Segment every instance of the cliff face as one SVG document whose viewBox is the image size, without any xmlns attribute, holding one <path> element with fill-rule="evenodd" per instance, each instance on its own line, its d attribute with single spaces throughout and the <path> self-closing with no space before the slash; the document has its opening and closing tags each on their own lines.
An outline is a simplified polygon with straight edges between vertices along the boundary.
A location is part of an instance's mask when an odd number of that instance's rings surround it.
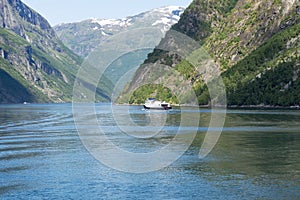
<svg viewBox="0 0 300 200">
<path fill-rule="evenodd" d="M 213 61 L 219 66 L 226 88 L 229 105 L 278 105 L 291 106 L 300 104 L 299 66 L 299 24 L 300 6 L 298 0 L 268 0 L 264 1 L 256 0 L 226 0 L 222 1 L 212 0 L 194 0 L 192 4 L 187 8 L 178 23 L 173 26 L 173 30 L 180 32 L 190 37 L 194 40 L 206 50 Z M 203 72 L 199 71 L 196 67 L 187 64 L 182 60 L 170 52 L 155 50 L 148 58 L 145 63 L 136 74 L 136 75 L 129 87 L 129 91 L 133 90 L 141 79 L 140 75 L 152 68 L 150 63 L 168 65 L 177 70 L 179 69 L 187 75 L 188 81 L 194 88 L 200 104 L 208 104 L 210 100 L 207 89 L 204 83 Z M 167 36 L 161 43 L 167 43 Z M 174 83 L 170 83 L 169 87 L 173 87 Z M 276 77 L 275 81 L 272 77 Z"/>
<path fill-rule="evenodd" d="M 219 25 L 212 28 L 215 30 L 207 40 L 204 47 L 209 50 L 212 55 L 216 55 L 217 60 L 222 63 L 222 67 L 226 69 L 232 66 L 249 54 L 251 52 L 259 47 L 274 35 L 298 23 L 299 16 L 297 16 L 296 7 L 297 0 L 291 0 L 277 1 L 273 0 L 261 1 L 248 0 L 246 1 L 238 1 L 236 5 L 227 16 L 221 19 Z"/>
<path fill-rule="evenodd" d="M 73 53 L 67 48 L 62 43 L 58 38 L 46 19 L 18 0 L 0 0 L 0 68 L 3 74 L 5 73 L 7 78 L 2 80 L 1 95 L 0 102 L 11 103 L 19 103 L 24 101 L 33 102 L 62 102 L 71 100 L 72 86 L 76 72 L 79 67 L 81 62 L 81 58 Z M 25 87 L 27 92 L 23 92 L 22 98 L 17 97 L 16 93 L 21 94 Z M 12 87 L 12 85 L 18 85 L 18 87 Z"/>
<path fill-rule="evenodd" d="M 60 52 L 60 47 L 59 40 L 56 35 L 55 32 L 45 18 L 44 18 L 39 14 L 24 4 L 19 0 L 0 0 L 0 11 L 1 9 L 0 18 L 0 27 L 10 30 L 22 37 L 28 42 L 45 49 L 50 48 Z"/>
<path fill-rule="evenodd" d="M 54 31 L 52 29 L 47 20 L 24 4 L 19 0 L 1 0 L 0 3 L 0 11 L 1 9 L 0 17 L 1 27 L 10 29 L 22 36 L 25 36 L 26 26 L 25 28 L 23 23 L 23 25 L 19 23 L 20 19 L 25 21 L 32 25 L 36 26 L 37 27 L 46 32 L 48 32 L 51 37 L 55 37 Z"/>
</svg>

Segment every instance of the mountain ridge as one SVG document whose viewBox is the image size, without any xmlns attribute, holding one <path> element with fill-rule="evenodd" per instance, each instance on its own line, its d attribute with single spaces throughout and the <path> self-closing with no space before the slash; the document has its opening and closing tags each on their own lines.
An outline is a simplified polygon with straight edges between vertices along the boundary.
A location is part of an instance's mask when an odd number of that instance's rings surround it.
<svg viewBox="0 0 300 200">
<path fill-rule="evenodd" d="M 154 9 L 136 15 L 125 17 L 121 19 L 97 19 L 95 18 L 73 23 L 64 23 L 54 26 L 55 31 L 63 42 L 71 49 L 78 54 L 84 57 L 87 57 L 89 53 L 96 49 L 99 44 L 105 39 L 118 33 L 138 28 L 142 28 L 153 27 L 160 28 L 163 33 L 170 29 L 172 25 L 176 23 L 179 19 L 179 17 L 183 12 L 185 8 L 178 6 L 167 6 L 163 7 Z"/>
<path fill-rule="evenodd" d="M 46 19 L 19 0 L 0 0 L 0 68 L 4 78 L 1 80 L 0 103 L 47 102 L 70 102 L 72 99 L 72 90 L 77 71 L 82 63 L 83 59 L 74 53 L 62 43 Z"/>
<path fill-rule="evenodd" d="M 211 59 L 220 69 L 219 73 L 222 77 L 225 85 L 227 98 L 229 106 L 261 105 L 284 106 L 295 106 L 300 104 L 300 98 L 298 94 L 300 90 L 298 74 L 299 70 L 299 20 L 300 8 L 298 0 L 281 1 L 273 0 L 262 1 L 246 0 L 232 0 L 218 1 L 194 0 L 182 15 L 178 23 L 173 26 L 172 29 L 185 34 L 196 41 L 207 51 Z M 160 64 L 168 66 L 184 74 L 188 79 L 186 84 L 190 84 L 193 88 L 197 96 L 199 105 L 210 105 L 212 100 L 203 77 L 203 73 L 196 67 L 175 56 L 172 52 L 167 52 L 155 49 L 148 57 L 144 64 L 140 67 L 128 88 L 124 90 L 124 94 L 130 92 L 131 98 L 130 102 L 140 102 L 144 101 L 134 94 L 157 95 L 154 90 L 148 93 L 142 89 L 137 89 L 138 85 L 134 84 L 141 82 L 140 74 L 143 74 L 150 70 L 152 66 Z M 161 43 L 168 43 L 168 38 L 165 38 Z M 285 68 L 290 73 L 281 73 Z M 277 77 L 278 82 L 272 79 L 272 76 Z M 172 82 L 169 87 L 174 87 Z"/>
</svg>

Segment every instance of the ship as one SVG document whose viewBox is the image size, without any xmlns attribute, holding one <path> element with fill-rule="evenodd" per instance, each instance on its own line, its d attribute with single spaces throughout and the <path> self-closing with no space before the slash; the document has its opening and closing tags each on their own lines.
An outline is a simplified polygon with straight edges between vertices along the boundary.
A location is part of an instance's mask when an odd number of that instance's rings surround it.
<svg viewBox="0 0 300 200">
<path fill-rule="evenodd" d="M 172 109 L 171 105 L 169 105 L 171 104 L 164 101 L 155 100 L 157 99 L 155 98 L 147 98 L 143 106 L 144 106 L 145 109 L 152 109 L 167 110 Z"/>
</svg>

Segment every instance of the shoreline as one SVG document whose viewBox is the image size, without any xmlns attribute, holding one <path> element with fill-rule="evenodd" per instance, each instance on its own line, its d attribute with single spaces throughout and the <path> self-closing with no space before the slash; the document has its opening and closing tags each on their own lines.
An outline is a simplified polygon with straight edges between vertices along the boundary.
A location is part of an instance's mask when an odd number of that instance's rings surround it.
<svg viewBox="0 0 300 200">
<path fill-rule="evenodd" d="M 291 106 L 285 106 L 265 105 L 227 105 L 226 108 L 229 109 L 283 109 L 300 110 L 300 106 L 299 105 Z M 45 104 L 43 105 L 48 105 L 55 104 L 53 105 L 66 104 L 71 104 L 74 102 L 46 102 L 40 103 L 42 102 L 34 103 L 25 102 L 23 103 L 0 103 L 1 106 L 10 105 L 40 105 Z M 212 108 L 212 106 L 210 105 L 200 105 L 176 104 L 172 104 L 173 107 L 191 107 L 208 108 Z M 93 102 L 96 104 L 102 103 L 106 103 L 115 105 L 126 106 L 143 106 L 143 104 L 125 104 L 127 103 L 122 104 L 110 102 Z M 216 108 L 224 108 L 224 106 L 219 106 L 217 105 L 213 107 Z"/>
<path fill-rule="evenodd" d="M 293 106 L 283 106 L 265 105 L 228 105 L 225 107 L 228 109 L 285 109 L 300 110 L 300 106 L 299 105 Z M 170 104 L 174 107 L 191 107 L 208 108 L 212 108 L 212 106 L 210 105 L 196 105 L 180 104 L 182 105 L 176 104 Z M 143 106 L 143 104 L 125 104 L 127 103 L 121 104 L 113 103 L 114 105 L 118 105 L 135 106 Z M 213 107 L 216 108 L 224 108 L 224 106 L 219 106 L 217 105 Z"/>
<path fill-rule="evenodd" d="M 299 110 L 300 108 L 300 106 L 299 105 L 293 106 L 282 106 L 266 105 L 243 105 L 239 106 L 237 105 L 228 105 L 227 108 L 234 109 L 288 109 Z"/>
</svg>

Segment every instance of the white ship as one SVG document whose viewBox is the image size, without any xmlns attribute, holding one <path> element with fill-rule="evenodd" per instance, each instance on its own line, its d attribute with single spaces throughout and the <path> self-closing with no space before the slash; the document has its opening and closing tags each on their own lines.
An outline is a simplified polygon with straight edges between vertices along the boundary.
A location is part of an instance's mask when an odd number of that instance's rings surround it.
<svg viewBox="0 0 300 200">
<path fill-rule="evenodd" d="M 159 101 L 154 98 L 149 98 L 145 101 L 144 106 L 144 108 L 147 109 L 160 109 L 165 110 L 172 109 L 171 105 L 169 105 L 171 104 L 164 101 L 162 102 L 163 101 Z"/>
</svg>

